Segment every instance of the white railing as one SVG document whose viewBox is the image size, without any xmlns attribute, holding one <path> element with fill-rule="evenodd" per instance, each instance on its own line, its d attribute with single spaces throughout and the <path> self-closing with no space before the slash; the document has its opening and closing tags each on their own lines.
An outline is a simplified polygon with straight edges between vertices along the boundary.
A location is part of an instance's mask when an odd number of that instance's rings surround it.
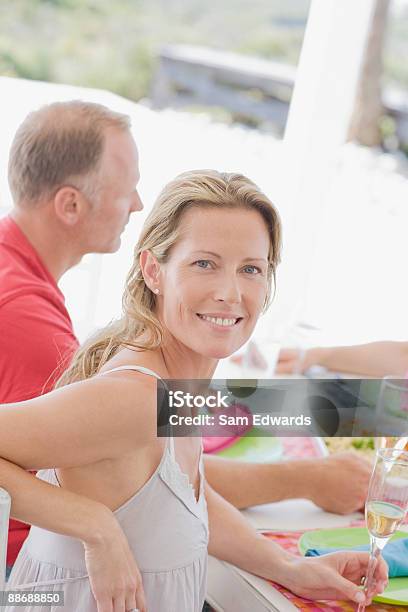
<svg viewBox="0 0 408 612">
<path fill-rule="evenodd" d="M 6 590 L 5 589 L 6 557 L 7 551 L 8 534 L 11 500 L 10 495 L 4 489 L 0 488 L 0 591 Z"/>
</svg>

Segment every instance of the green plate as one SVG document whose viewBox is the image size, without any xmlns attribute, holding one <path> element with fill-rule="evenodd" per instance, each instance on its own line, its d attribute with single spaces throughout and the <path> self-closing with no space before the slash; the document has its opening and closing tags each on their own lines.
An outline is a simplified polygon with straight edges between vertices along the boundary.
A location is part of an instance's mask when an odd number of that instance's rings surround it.
<svg viewBox="0 0 408 612">
<path fill-rule="evenodd" d="M 349 548 L 369 543 L 369 538 L 367 529 L 363 528 L 341 528 L 331 530 L 329 529 L 317 530 L 304 533 L 298 543 L 299 550 L 303 555 L 309 548 L 324 548 L 328 547 L 339 548 Z M 390 604 L 399 605 L 408 605 L 408 577 L 390 578 L 388 588 L 380 595 L 374 598 L 374 601 Z M 407 532 L 397 531 L 390 541 L 408 537 Z"/>
<path fill-rule="evenodd" d="M 217 453 L 217 455 L 224 457 L 237 459 L 242 461 L 255 462 L 266 462 L 276 460 L 281 458 L 283 450 L 282 443 L 279 438 L 269 437 L 253 437 L 257 430 L 253 429 L 244 434 L 244 435 L 230 446 Z"/>
</svg>

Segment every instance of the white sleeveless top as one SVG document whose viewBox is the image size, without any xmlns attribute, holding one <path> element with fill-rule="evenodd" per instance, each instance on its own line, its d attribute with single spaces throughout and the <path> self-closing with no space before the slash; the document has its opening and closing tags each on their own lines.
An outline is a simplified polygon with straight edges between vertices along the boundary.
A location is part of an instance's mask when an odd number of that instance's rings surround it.
<svg viewBox="0 0 408 612">
<path fill-rule="evenodd" d="M 126 536 L 141 573 L 148 612 L 201 612 L 206 592 L 208 531 L 208 518 L 204 492 L 204 479 L 202 456 L 200 460 L 200 488 L 198 502 L 187 475 L 182 472 L 175 458 L 173 437 L 169 437 L 159 466 L 146 483 L 126 502 L 114 512 Z M 33 526 L 22 548 L 14 566 L 7 586 L 8 590 L 25 588 L 25 592 L 64 591 L 64 606 L 6 606 L 5 612 L 60 612 L 97 612 L 97 606 L 91 591 L 85 563 L 83 544 L 77 539 L 58 534 Z M 37 477 L 54 485 L 60 486 L 54 469 L 38 471 Z M 161 379 L 156 373 L 143 367 L 133 366 L 124 366 L 108 371 L 135 370 Z"/>
</svg>

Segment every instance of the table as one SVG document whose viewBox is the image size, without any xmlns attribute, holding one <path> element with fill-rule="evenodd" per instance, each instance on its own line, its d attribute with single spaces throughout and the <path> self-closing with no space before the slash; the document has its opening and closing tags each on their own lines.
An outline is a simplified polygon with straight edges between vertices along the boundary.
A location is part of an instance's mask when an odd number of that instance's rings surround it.
<svg viewBox="0 0 408 612">
<path fill-rule="evenodd" d="M 270 611 L 289 612 L 299 612 L 299 608 L 294 605 L 268 582 L 210 556 L 209 565 L 207 599 L 216 612 L 266 612 Z M 308 500 L 294 499 L 256 507 L 245 510 L 243 514 L 255 528 L 261 531 L 274 531 L 279 532 L 308 530 L 306 529 L 347 527 L 352 522 L 362 518 L 362 514 L 358 513 L 342 516 L 326 512 L 320 509 Z M 383 604 L 377 604 L 378 612 L 384 609 Z M 399 528 L 408 532 L 408 525 Z"/>
<path fill-rule="evenodd" d="M 266 612 L 270 611 L 289 612 L 299 612 L 299 608 L 292 603 L 269 582 L 210 556 L 208 577 L 207 600 L 216 612 Z M 245 510 L 243 514 L 258 531 L 295 532 L 310 529 L 347 527 L 354 521 L 363 518 L 363 514 L 357 513 L 346 516 L 337 515 L 323 511 L 308 500 L 300 499 L 294 499 L 256 507 Z M 214 378 L 243 379 L 247 378 L 254 379 L 261 378 L 266 374 L 255 370 L 243 369 L 226 360 L 220 363 Z M 385 609 L 383 604 L 374 605 L 369 610 L 380 612 Z M 355 607 L 350 601 L 350 609 L 354 611 Z M 280 378 L 299 378 L 288 375 Z M 334 608 L 327 608 L 328 612 Z M 401 610 L 401 606 L 395 609 Z"/>
<path fill-rule="evenodd" d="M 210 556 L 207 595 L 207 600 L 217 612 L 264 612 L 277 610 L 281 612 L 298 612 L 298 609 L 273 587 L 268 582 Z M 347 527 L 352 521 L 362 517 L 360 513 L 344 516 L 327 513 L 308 500 L 302 499 L 293 499 L 255 507 L 242 511 L 243 514 L 256 529 L 262 531 L 296 531 L 305 529 Z"/>
</svg>

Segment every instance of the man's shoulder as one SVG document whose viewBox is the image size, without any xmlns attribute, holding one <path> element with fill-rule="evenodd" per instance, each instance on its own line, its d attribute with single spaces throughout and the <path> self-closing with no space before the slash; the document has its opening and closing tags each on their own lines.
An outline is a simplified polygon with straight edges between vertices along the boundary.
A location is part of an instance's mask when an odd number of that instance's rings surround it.
<svg viewBox="0 0 408 612">
<path fill-rule="evenodd" d="M 21 257 L 18 249 L 15 245 L 4 242 L 0 242 L 0 308 L 11 301 L 25 295 L 33 300 L 37 297 L 44 299 L 53 300 L 55 292 L 54 288 L 50 286 L 48 282 L 40 278 L 26 265 L 25 260 Z"/>
<path fill-rule="evenodd" d="M 59 303 L 55 298 L 44 289 L 35 285 L 31 286 L 27 284 L 9 291 L 5 297 L 0 296 L 0 330 L 7 330 L 9 337 L 13 328 L 15 334 L 21 332 L 32 333 L 36 336 L 55 336 L 55 334 L 66 335 L 74 337 L 73 326 L 69 315 L 63 303 Z"/>
<path fill-rule="evenodd" d="M 13 284 L 13 286 L 8 285 L 3 294 L 1 280 L 0 282 L 0 318 L 4 316 L 7 312 L 15 312 L 21 314 L 21 311 L 25 310 L 28 312 L 48 304 L 53 305 L 53 301 L 46 291 L 42 291 L 41 288 L 27 284 Z"/>
<path fill-rule="evenodd" d="M 32 302 L 45 300 L 53 302 L 53 293 L 45 283 L 42 283 L 28 274 L 21 273 L 6 266 L 2 266 L 2 260 L 0 256 L 0 309 L 20 298 L 25 297 L 25 302 Z"/>
</svg>

